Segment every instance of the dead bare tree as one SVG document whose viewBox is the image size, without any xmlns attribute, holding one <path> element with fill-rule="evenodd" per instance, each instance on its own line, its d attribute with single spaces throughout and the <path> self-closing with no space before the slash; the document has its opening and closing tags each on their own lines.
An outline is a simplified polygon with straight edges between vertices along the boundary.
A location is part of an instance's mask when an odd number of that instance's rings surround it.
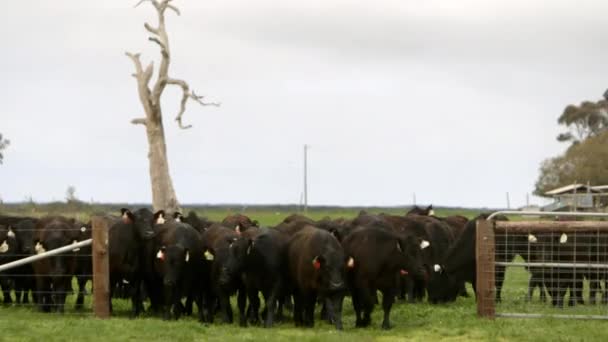
<svg viewBox="0 0 608 342">
<path fill-rule="evenodd" d="M 169 77 L 169 68 L 171 57 L 169 42 L 165 24 L 165 12 L 170 10 L 180 15 L 179 9 L 172 4 L 172 0 L 141 0 L 134 6 L 137 7 L 145 2 L 150 2 L 158 13 L 158 26 L 154 27 L 145 22 L 144 27 L 150 34 L 149 40 L 160 46 L 161 60 L 157 74 L 157 78 L 152 87 L 148 86 L 154 74 L 154 63 L 152 62 L 144 69 L 141 62 L 139 53 L 125 53 L 134 62 L 136 72 L 132 75 L 137 81 L 139 98 L 145 113 L 145 117 L 131 119 L 132 124 L 145 126 L 149 148 L 149 168 L 153 199 L 153 206 L 155 210 L 163 209 L 169 211 L 179 211 L 179 205 L 169 171 L 166 143 L 162 118 L 161 97 L 167 85 L 180 86 L 183 92 L 180 109 L 175 119 L 180 129 L 189 129 L 192 125 L 183 125 L 183 118 L 188 100 L 192 100 L 204 106 L 210 105 L 219 106 L 219 104 L 203 102 L 203 96 L 198 96 L 184 80 Z"/>
</svg>

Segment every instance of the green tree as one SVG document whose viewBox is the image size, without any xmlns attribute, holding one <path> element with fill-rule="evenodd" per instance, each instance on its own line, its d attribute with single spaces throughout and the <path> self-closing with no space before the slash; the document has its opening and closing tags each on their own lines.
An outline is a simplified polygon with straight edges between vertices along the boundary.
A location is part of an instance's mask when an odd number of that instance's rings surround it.
<svg viewBox="0 0 608 342">
<path fill-rule="evenodd" d="M 596 102 L 589 101 L 585 101 L 578 105 L 568 105 L 558 119 L 558 124 L 566 126 L 567 131 L 559 134 L 557 140 L 561 142 L 570 142 L 574 144 L 581 142 L 588 138 L 596 135 L 602 132 L 608 128 L 608 91 L 606 91 L 603 99 Z"/>
<path fill-rule="evenodd" d="M 608 147 L 608 130 L 604 131 L 583 140 L 570 146 L 563 155 L 547 159 L 541 164 L 539 177 L 535 185 L 535 194 L 541 196 L 546 192 L 555 188 L 579 182 L 583 183 L 600 184 L 608 184 Z"/>
<path fill-rule="evenodd" d="M 0 165 L 1 163 L 2 165 L 4 156 L 3 151 L 10 145 L 10 141 L 4 138 L 3 137 L 1 133 L 0 134 Z"/>
</svg>

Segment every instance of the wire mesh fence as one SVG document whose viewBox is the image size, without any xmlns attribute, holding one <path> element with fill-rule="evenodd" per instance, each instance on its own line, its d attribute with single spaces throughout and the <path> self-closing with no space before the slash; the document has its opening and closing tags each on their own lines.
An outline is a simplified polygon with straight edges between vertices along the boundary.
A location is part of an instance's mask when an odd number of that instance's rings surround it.
<svg viewBox="0 0 608 342">
<path fill-rule="evenodd" d="M 600 221 L 480 221 L 478 225 L 477 246 L 477 264 L 478 311 L 481 316 L 526 317 L 553 316 L 563 318 L 608 319 L 608 222 Z"/>
</svg>

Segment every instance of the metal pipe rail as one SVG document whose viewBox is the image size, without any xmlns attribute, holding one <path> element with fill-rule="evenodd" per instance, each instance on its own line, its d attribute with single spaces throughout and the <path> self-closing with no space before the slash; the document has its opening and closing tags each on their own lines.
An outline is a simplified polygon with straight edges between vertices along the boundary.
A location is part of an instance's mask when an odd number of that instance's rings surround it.
<svg viewBox="0 0 608 342">
<path fill-rule="evenodd" d="M 527 267 L 544 267 L 567 268 L 581 268 L 602 269 L 608 269 L 608 264 L 592 264 L 570 263 L 540 263 L 518 262 L 495 262 L 495 265 L 504 266 Z"/>
<path fill-rule="evenodd" d="M 0 265 L 0 272 L 1 272 L 17 267 L 37 261 L 46 258 L 74 250 L 75 249 L 84 247 L 92 245 L 92 239 L 88 239 L 77 243 L 64 246 L 59 248 L 34 255 L 2 265 Z"/>
<path fill-rule="evenodd" d="M 608 213 L 574 212 L 553 212 L 531 211 L 497 211 L 488 216 L 487 220 L 491 220 L 493 218 L 498 215 L 509 215 L 532 216 L 566 216 L 589 217 L 608 217 Z"/>
</svg>

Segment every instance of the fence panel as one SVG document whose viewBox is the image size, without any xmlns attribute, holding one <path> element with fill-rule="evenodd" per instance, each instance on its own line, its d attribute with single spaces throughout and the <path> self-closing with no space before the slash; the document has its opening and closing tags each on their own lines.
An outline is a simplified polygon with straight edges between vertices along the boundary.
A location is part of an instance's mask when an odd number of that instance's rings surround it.
<svg viewBox="0 0 608 342">
<path fill-rule="evenodd" d="M 477 226 L 477 276 L 478 312 L 481 317 L 544 317 L 594 319 L 608 319 L 608 221 L 489 221 L 481 220 Z M 583 216 L 596 216 L 586 212 Z M 577 213 L 566 213 L 571 217 Z"/>
</svg>

